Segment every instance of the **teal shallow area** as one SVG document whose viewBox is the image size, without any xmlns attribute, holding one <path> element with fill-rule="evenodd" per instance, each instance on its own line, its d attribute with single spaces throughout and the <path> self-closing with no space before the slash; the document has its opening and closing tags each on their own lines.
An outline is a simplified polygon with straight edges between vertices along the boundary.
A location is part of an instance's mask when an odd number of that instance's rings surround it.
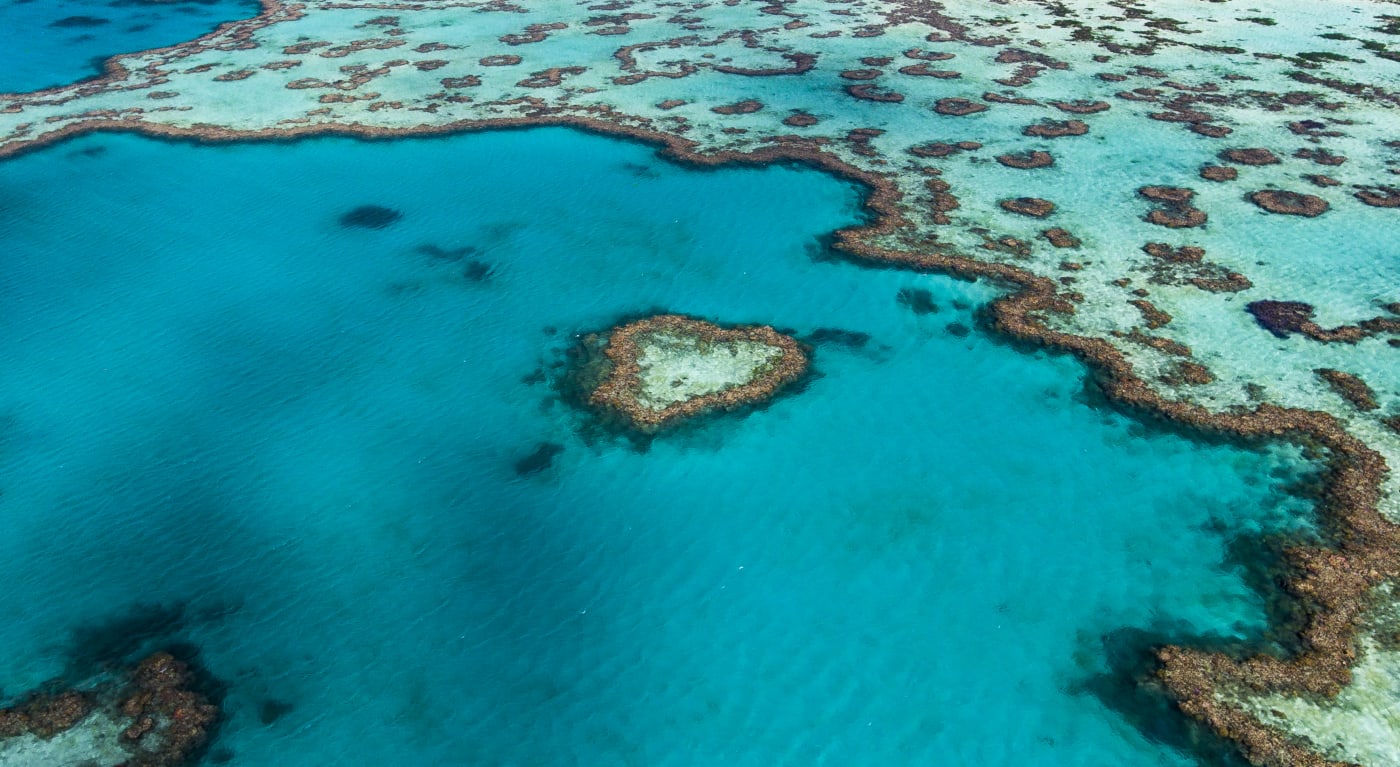
<svg viewBox="0 0 1400 767">
<path fill-rule="evenodd" d="M 225 22 L 255 16 L 261 7 L 256 0 L 0 0 L 0 27 L 5 33 L 5 44 L 0 47 L 0 93 L 26 92 L 66 84 L 99 74 L 107 57 L 171 45 L 199 37 Z"/>
<path fill-rule="evenodd" d="M 691 170 L 659 160 L 650 148 L 565 130 L 541 129 L 375 144 L 328 138 L 291 144 L 194 146 L 121 135 L 90 137 L 1 163 L 0 370 L 0 686 L 12 695 L 100 655 L 182 641 L 225 685 L 226 722 L 205 762 L 239 765 L 417 764 L 464 765 L 1192 765 L 1196 758 L 1150 736 L 1093 691 L 1118 689 L 1109 656 L 1133 632 L 1256 636 L 1266 608 L 1227 553 L 1232 539 L 1281 529 L 1305 507 L 1282 489 L 1301 475 L 1297 455 L 1208 444 L 1149 429 L 1084 397 L 1084 368 L 1070 358 L 1016 350 L 975 329 L 974 309 L 996 295 L 992 287 L 828 260 L 820 235 L 858 219 L 859 190 L 813 171 L 791 168 Z M 577 335 L 656 308 L 727 322 L 765 322 L 806 336 L 827 327 L 870 337 L 816 345 L 816 378 L 759 412 L 721 417 L 658 439 L 646 450 L 597 433 L 545 383 Z M 403 214 L 383 229 L 342 227 L 341 215 L 371 203 Z M 895 298 L 904 287 L 928 289 L 941 310 L 919 316 Z M 563 446 L 550 466 L 531 474 L 519 463 L 545 442 Z"/>
</svg>

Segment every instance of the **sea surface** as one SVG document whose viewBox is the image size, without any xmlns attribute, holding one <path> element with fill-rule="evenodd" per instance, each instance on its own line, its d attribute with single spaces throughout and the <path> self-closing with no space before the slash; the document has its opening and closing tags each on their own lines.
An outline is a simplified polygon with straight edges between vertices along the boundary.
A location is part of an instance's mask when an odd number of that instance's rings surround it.
<svg viewBox="0 0 1400 767">
<path fill-rule="evenodd" d="M 1297 525 L 1307 504 L 1287 491 L 1307 474 L 1298 455 L 1192 440 L 1103 407 L 1074 359 L 1015 348 L 981 330 L 976 312 L 999 293 L 994 286 L 849 264 L 825 249 L 823 234 L 860 221 L 860 189 L 798 167 L 696 170 L 662 161 L 649 147 L 557 128 L 381 142 L 332 139 L 206 146 L 115 134 L 86 137 L 0 163 L 0 520 L 0 685 L 11 697 L 52 678 L 176 642 L 221 682 L 226 718 L 204 762 L 253 765 L 1194 765 L 1169 714 L 1135 704 L 1129 677 L 1147 643 L 1165 636 L 1257 637 L 1266 622 L 1266 603 L 1250 586 L 1256 536 Z M 768 323 L 813 341 L 816 376 L 765 408 L 710 419 L 642 445 L 602 431 L 555 390 L 578 336 L 657 309 L 729 323 Z M 371 204 L 400 214 L 380 228 L 345 225 L 344 214 Z M 898 296 L 927 290 L 938 311 L 920 314 Z"/>
<path fill-rule="evenodd" d="M 223 22 L 255 16 L 261 5 L 255 0 L 0 0 L 0 25 L 5 41 L 0 47 L 0 93 L 27 92 L 65 84 L 100 74 L 105 60 L 114 55 L 178 44 L 206 34 Z"/>
</svg>

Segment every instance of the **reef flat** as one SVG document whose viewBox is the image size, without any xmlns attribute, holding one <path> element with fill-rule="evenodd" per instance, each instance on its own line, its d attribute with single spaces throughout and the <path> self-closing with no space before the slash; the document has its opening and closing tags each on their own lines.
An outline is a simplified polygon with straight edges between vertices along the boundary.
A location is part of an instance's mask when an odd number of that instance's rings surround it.
<svg viewBox="0 0 1400 767">
<path fill-rule="evenodd" d="M 588 397 L 590 404 L 621 415 L 637 429 L 648 432 L 689 417 L 716 410 L 731 410 L 767 400 L 780 388 L 803 375 L 809 367 L 808 357 L 797 341 L 766 326 L 728 328 L 676 315 L 657 315 L 623 325 L 609 332 L 602 353 L 608 362 L 607 372 Z"/>
<path fill-rule="evenodd" d="M 95 764 L 134 767 L 170 767 L 186 763 L 205 743 L 219 711 L 205 696 L 191 689 L 192 676 L 186 664 L 161 651 L 141 661 L 123 679 L 54 693 L 36 691 L 14 706 L 0 709 L 0 765 L 50 765 L 54 767 L 78 767 Z"/>
<path fill-rule="evenodd" d="M 266 3 L 263 14 L 187 44 L 111 60 L 101 80 L 0 99 L 0 155 L 11 155 L 84 133 L 114 129 L 207 140 L 276 139 L 327 133 L 382 137 L 546 124 L 572 125 L 654 143 L 674 158 L 697 164 L 804 162 L 867 186 L 870 224 L 836 233 L 835 244 L 853 258 L 875 264 L 988 278 L 1013 289 L 992 308 L 994 325 L 1017 338 L 1073 351 L 1095 365 L 1101 387 L 1119 401 L 1210 431 L 1305 442 L 1329 462 L 1323 511 L 1332 547 L 1289 550 L 1288 591 L 1307 609 L 1295 656 L 1237 658 L 1187 649 L 1163 650 L 1162 679 L 1186 711 L 1236 741 L 1257 764 L 1398 761 L 1400 735 L 1378 724 L 1365 687 L 1388 676 L 1350 670 L 1396 663 L 1370 617 L 1394 601 L 1382 587 L 1400 575 L 1397 401 L 1397 260 L 1391 237 L 1400 205 L 1395 127 L 1400 98 L 1395 5 L 1381 2 L 937 3 L 509 3 Z"/>
</svg>

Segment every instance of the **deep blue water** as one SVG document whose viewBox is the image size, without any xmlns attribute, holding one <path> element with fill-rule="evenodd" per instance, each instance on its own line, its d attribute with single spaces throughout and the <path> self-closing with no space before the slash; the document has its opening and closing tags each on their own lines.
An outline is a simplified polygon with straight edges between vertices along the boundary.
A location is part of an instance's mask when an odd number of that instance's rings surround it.
<svg viewBox="0 0 1400 767">
<path fill-rule="evenodd" d="M 1229 539 L 1271 530 L 1299 514 L 1281 486 L 1297 478 L 1289 459 L 1149 430 L 1082 397 L 1084 368 L 1069 358 L 1017 351 L 969 327 L 992 287 L 824 260 L 819 236 L 858 217 L 858 190 L 816 172 L 787 168 L 693 171 L 658 160 L 648 148 L 556 128 L 374 144 L 332 138 L 280 145 L 193 146 L 118 135 L 85 138 L 0 164 L 0 371 L 0 685 L 12 695 L 62 672 L 73 659 L 71 635 L 183 604 L 183 618 L 150 629 L 145 646 L 188 641 L 226 688 L 227 719 L 213 750 L 234 765 L 417 764 L 508 765 L 1192 765 L 1193 757 L 1150 739 L 1089 691 L 1109 668 L 1105 639 L 1130 629 L 1252 637 L 1264 623 L 1263 604 L 1226 557 Z M 600 438 L 539 379 L 580 334 L 656 307 L 726 322 L 765 322 L 806 335 L 825 327 L 870 334 L 866 346 L 818 345 L 819 378 L 768 408 L 662 437 L 642 452 L 623 439 Z M 385 229 L 343 228 L 338 218 L 366 203 L 403 214 Z M 941 311 L 919 316 L 895 299 L 901 288 L 929 289 Z M 564 446 L 547 470 L 522 476 L 516 469 L 543 442 Z M 268 725 L 261 718 L 269 700 L 292 706 Z"/>
<path fill-rule="evenodd" d="M 0 93 L 27 92 L 68 83 L 99 74 L 107 57 L 171 45 L 195 38 L 210 31 L 223 22 L 254 16 L 260 8 L 258 0 L 0 0 L 0 30 L 4 30 L 5 44 L 0 46 Z"/>
</svg>

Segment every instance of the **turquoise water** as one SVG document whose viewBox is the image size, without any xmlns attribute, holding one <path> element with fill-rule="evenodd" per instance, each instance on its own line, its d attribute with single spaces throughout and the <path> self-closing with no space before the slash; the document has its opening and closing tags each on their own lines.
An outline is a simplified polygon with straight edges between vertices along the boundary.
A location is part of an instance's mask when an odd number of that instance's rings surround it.
<svg viewBox="0 0 1400 767">
<path fill-rule="evenodd" d="M 254 16 L 259 10 L 258 0 L 0 0 L 0 29 L 5 30 L 5 44 L 0 47 L 0 93 L 27 92 L 69 83 L 101 73 L 104 60 L 110 56 L 176 44 L 205 34 L 224 22 Z"/>
<path fill-rule="evenodd" d="M 913 765 L 917 764 L 1192 765 L 1196 757 L 1151 738 L 1097 695 L 1123 630 L 1250 637 L 1261 631 L 1266 607 L 1227 555 L 1231 539 L 1279 529 L 1300 507 L 1281 488 L 1297 478 L 1290 456 L 1202 443 L 1148 429 L 1083 397 L 1083 368 L 1071 359 L 1015 350 L 975 330 L 975 308 L 995 295 L 991 287 L 825 259 L 820 235 L 858 218 L 858 190 L 812 171 L 784 168 L 693 171 L 658 160 L 649 148 L 558 129 L 379 143 L 321 139 L 290 144 L 199 146 L 117 135 L 84 138 L 0 164 L 4 264 L 0 271 L 0 612 L 0 684 L 12 695 L 101 654 L 94 634 L 109 654 L 183 641 L 225 686 L 226 719 L 207 761 L 243 765 L 412 764 L 515 765 Z M 824 327 L 869 334 L 868 344 L 818 344 L 815 380 L 759 412 L 716 419 L 654 441 L 647 450 L 598 434 L 547 385 L 577 335 L 655 308 L 812 334 Z M 345 228 L 339 218 L 360 205 L 385 205 L 403 215 L 383 229 Z M 520 474 L 516 465 L 545 442 L 564 448 L 543 472 Z M 928 289 L 941 310 L 919 316 L 896 299 L 902 288 Z"/>
</svg>

